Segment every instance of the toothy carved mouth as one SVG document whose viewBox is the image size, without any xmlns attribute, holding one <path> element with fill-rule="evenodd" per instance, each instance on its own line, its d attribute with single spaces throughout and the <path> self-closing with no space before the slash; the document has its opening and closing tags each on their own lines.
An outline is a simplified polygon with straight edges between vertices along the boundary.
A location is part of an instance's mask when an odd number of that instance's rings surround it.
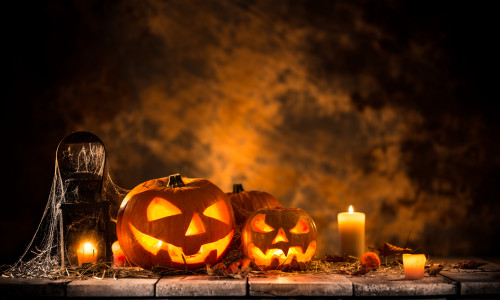
<svg viewBox="0 0 500 300">
<path fill-rule="evenodd" d="M 307 262 L 311 260 L 316 250 L 316 241 L 311 241 L 307 248 L 306 252 L 304 254 L 302 247 L 298 246 L 294 246 L 290 247 L 286 255 L 281 249 L 272 248 L 267 250 L 265 255 L 260 248 L 251 243 L 248 246 L 250 259 L 251 258 L 255 259 L 256 264 L 259 265 L 269 266 L 274 258 L 278 259 L 280 265 L 285 264 L 290 264 L 294 256 L 299 263 L 303 262 Z"/>
<path fill-rule="evenodd" d="M 156 256 L 160 250 L 167 251 L 173 263 L 185 264 L 184 263 L 190 264 L 203 263 L 207 257 L 213 250 L 217 250 L 217 260 L 222 254 L 223 250 L 227 248 L 234 234 L 234 230 L 224 237 L 214 242 L 201 245 L 200 249 L 196 254 L 190 255 L 185 255 L 182 247 L 178 247 L 143 233 L 136 228 L 129 222 L 129 225 L 134 236 L 140 245 L 147 251 Z"/>
</svg>

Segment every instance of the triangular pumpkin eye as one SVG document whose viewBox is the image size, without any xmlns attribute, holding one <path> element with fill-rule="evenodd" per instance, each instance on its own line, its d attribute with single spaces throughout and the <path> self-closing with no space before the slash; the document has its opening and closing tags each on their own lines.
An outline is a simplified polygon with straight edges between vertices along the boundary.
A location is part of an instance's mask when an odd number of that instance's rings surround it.
<svg viewBox="0 0 500 300">
<path fill-rule="evenodd" d="M 168 201 L 164 199 L 159 197 L 155 197 L 148 206 L 147 211 L 147 220 L 152 221 L 163 218 L 175 215 L 182 214 L 181 210 L 174 205 Z"/>
<path fill-rule="evenodd" d="M 221 200 L 210 206 L 204 210 L 203 214 L 208 217 L 216 219 L 230 225 L 230 220 L 231 222 L 229 211 L 226 204 L 223 200 Z"/>
<path fill-rule="evenodd" d="M 306 221 L 301 218 L 300 218 L 296 225 L 291 229 L 290 230 L 291 233 L 297 234 L 308 233 L 309 231 L 309 227 Z"/>
<path fill-rule="evenodd" d="M 260 233 L 268 233 L 274 230 L 274 228 L 266 223 L 265 220 L 266 215 L 264 214 L 257 214 L 252 220 L 251 225 L 253 230 Z"/>
</svg>

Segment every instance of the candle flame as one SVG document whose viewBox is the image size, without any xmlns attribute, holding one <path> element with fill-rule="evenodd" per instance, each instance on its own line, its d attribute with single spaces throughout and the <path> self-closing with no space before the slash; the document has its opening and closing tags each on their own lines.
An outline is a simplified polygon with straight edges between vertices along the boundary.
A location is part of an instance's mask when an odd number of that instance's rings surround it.
<svg viewBox="0 0 500 300">
<path fill-rule="evenodd" d="M 83 249 L 85 252 L 89 252 L 94 250 L 94 247 L 92 243 L 90 242 L 85 242 L 83 245 Z"/>
<path fill-rule="evenodd" d="M 349 207 L 349 214 L 353 214 L 353 207 L 351 204 Z"/>
</svg>

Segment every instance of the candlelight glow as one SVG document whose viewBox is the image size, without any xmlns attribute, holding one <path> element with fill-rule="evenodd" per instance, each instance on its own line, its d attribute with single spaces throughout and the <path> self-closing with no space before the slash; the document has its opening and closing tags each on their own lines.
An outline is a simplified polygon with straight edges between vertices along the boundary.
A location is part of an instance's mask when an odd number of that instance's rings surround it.
<svg viewBox="0 0 500 300">
<path fill-rule="evenodd" d="M 366 251 L 365 246 L 365 214 L 361 212 L 354 212 L 351 204 L 348 212 L 342 212 L 337 215 L 338 227 L 339 234 L 340 250 L 342 255 L 351 255 L 358 258 Z"/>
<path fill-rule="evenodd" d="M 147 211 L 147 220 L 152 221 L 171 216 L 181 214 L 181 210 L 174 205 L 168 201 L 160 197 L 155 197 L 148 206 Z"/>
<path fill-rule="evenodd" d="M 150 236 L 141 232 L 130 223 L 129 224 L 132 232 L 138 243 L 147 251 L 155 255 L 161 250 L 167 251 L 172 261 L 176 263 L 184 264 L 185 262 L 189 264 L 203 263 L 210 253 L 216 249 L 218 259 L 229 244 L 234 234 L 234 230 L 224 237 L 212 243 L 203 244 L 200 248 L 198 252 L 192 255 L 185 255 L 182 247 L 178 247 Z"/>
<path fill-rule="evenodd" d="M 258 214 L 260 215 L 255 216 L 253 220 L 251 225 L 253 230 L 260 233 L 267 233 L 273 231 L 274 229 L 273 227 L 265 223 L 265 217 L 267 217 L 263 214 Z"/>
<path fill-rule="evenodd" d="M 424 277 L 424 274 L 426 258 L 424 254 L 403 254 L 402 257 L 403 257 L 403 261 L 405 278 L 408 279 L 420 279 Z"/>
<path fill-rule="evenodd" d="M 310 261 L 316 250 L 316 241 L 311 241 L 305 253 L 303 251 L 302 247 L 298 246 L 294 246 L 289 248 L 286 255 L 281 249 L 268 249 L 265 254 L 256 246 L 252 242 L 249 246 L 249 255 L 251 259 L 255 259 L 255 263 L 258 265 L 269 266 L 273 259 L 278 259 L 279 265 L 288 264 L 292 261 L 294 256 L 298 263 L 304 263 Z"/>
<path fill-rule="evenodd" d="M 136 229 L 130 222 L 129 225 L 133 234 L 141 246 L 146 250 L 151 253 L 155 255 L 159 252 L 163 243 L 162 241 L 145 234 Z"/>
<path fill-rule="evenodd" d="M 81 266 L 86 263 L 96 263 L 97 261 L 97 250 L 95 246 L 92 242 L 88 241 L 84 241 L 86 242 L 82 242 L 77 250 L 78 265 Z"/>
<path fill-rule="evenodd" d="M 93 244 L 90 242 L 85 242 L 83 245 L 83 250 L 86 252 L 91 252 L 94 248 Z"/>
<path fill-rule="evenodd" d="M 275 244 L 279 242 L 289 242 L 283 229 L 281 227 L 278 232 L 278 233 L 275 238 L 272 242 L 272 244 Z"/>
<path fill-rule="evenodd" d="M 229 211 L 224 201 L 219 201 L 205 209 L 203 213 L 205 216 L 216 219 L 230 225 L 231 220 Z"/>
<path fill-rule="evenodd" d="M 190 223 L 190 224 L 187 229 L 185 235 L 188 236 L 201 234 L 206 232 L 205 228 L 202 221 L 199 216 L 198 213 L 194 213 L 194 214 Z"/>
<path fill-rule="evenodd" d="M 89 5 L 67 5 L 43 11 L 65 25 L 50 27 L 66 39 L 47 39 L 47 45 L 56 50 L 77 43 L 91 45 L 94 40 L 119 42 L 120 52 L 114 47 L 77 47 L 72 55 L 53 56 L 66 73 L 50 72 L 68 79 L 52 78 L 46 92 L 25 89 L 22 93 L 32 93 L 38 104 L 43 96 L 50 102 L 38 116 L 58 116 L 58 122 L 49 122 L 47 126 L 32 126 L 43 145 L 43 157 L 52 162 L 53 138 L 69 130 L 88 130 L 95 133 L 104 141 L 114 183 L 124 188 L 130 188 L 147 179 L 164 176 L 172 171 L 210 179 L 224 191 L 230 191 L 233 183 L 243 183 L 247 190 L 263 190 L 273 195 L 286 207 L 302 207 L 318 222 L 318 256 L 339 253 L 336 214 L 345 210 L 345 203 L 354 203 L 367 214 L 366 245 L 377 247 L 389 242 L 414 248 L 422 247 L 439 256 L 464 253 L 483 253 L 492 255 L 498 247 L 500 225 L 494 213 L 500 209 L 496 185 L 499 169 L 493 141 L 498 126 L 488 123 L 496 118 L 483 118 L 479 109 L 489 101 L 473 101 L 475 87 L 463 84 L 462 71 L 469 78 L 468 68 L 458 68 L 461 72 L 450 72 L 441 61 L 462 62 L 453 53 L 467 48 L 446 46 L 454 43 L 440 43 L 441 36 L 456 37 L 446 31 L 454 26 L 387 26 L 416 19 L 399 17 L 409 15 L 408 5 L 387 1 L 381 6 L 387 14 L 372 14 L 372 7 L 359 1 L 275 1 L 272 5 L 267 1 L 201 1 L 118 1 L 90 10 Z M 71 26 L 88 26 L 87 16 L 97 28 L 110 28 L 85 35 L 67 34 L 65 21 L 71 20 Z M 34 177 L 34 164 L 25 164 L 24 171 Z M 20 162 L 31 148 L 16 152 Z M 43 65 L 45 59 L 20 60 Z M 63 17 L 73 13 L 83 16 L 74 20 Z M 15 219 L 6 213 L 11 223 L 22 224 Z M 36 76 L 26 76 L 22 80 L 35 81 Z M 11 135 L 23 142 L 23 134 Z M 29 192 L 46 190 L 39 186 Z M 466 87 L 469 93 L 456 93 Z M 270 31 L 267 20 L 274 20 Z M 401 14 L 391 13 L 404 7 Z M 11 142 L 12 147 L 25 144 Z M 36 172 L 47 174 L 45 168 Z M 477 212 L 470 213 L 473 204 Z"/>
<path fill-rule="evenodd" d="M 296 234 L 307 233 L 309 232 L 309 228 L 307 224 L 307 222 L 302 219 L 299 219 L 299 220 L 294 228 L 290 229 L 290 232 Z"/>
</svg>

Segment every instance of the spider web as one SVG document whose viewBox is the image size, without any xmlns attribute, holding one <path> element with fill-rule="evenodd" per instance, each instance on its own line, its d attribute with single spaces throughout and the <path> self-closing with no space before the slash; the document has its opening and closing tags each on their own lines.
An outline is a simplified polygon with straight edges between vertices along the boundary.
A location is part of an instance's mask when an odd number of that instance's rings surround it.
<svg viewBox="0 0 500 300">
<path fill-rule="evenodd" d="M 81 131 L 70 134 L 61 141 L 57 148 L 54 174 L 49 197 L 37 229 L 32 239 L 19 259 L 8 269 L 4 272 L 3 276 L 32 278 L 53 278 L 62 269 L 61 262 L 62 249 L 60 227 L 60 210 L 61 204 L 100 201 L 108 201 L 110 205 L 110 218 L 113 222 L 120 205 L 128 190 L 120 187 L 113 182 L 110 173 L 110 169 L 106 161 L 106 153 L 104 145 L 98 137 L 89 132 Z"/>
</svg>

